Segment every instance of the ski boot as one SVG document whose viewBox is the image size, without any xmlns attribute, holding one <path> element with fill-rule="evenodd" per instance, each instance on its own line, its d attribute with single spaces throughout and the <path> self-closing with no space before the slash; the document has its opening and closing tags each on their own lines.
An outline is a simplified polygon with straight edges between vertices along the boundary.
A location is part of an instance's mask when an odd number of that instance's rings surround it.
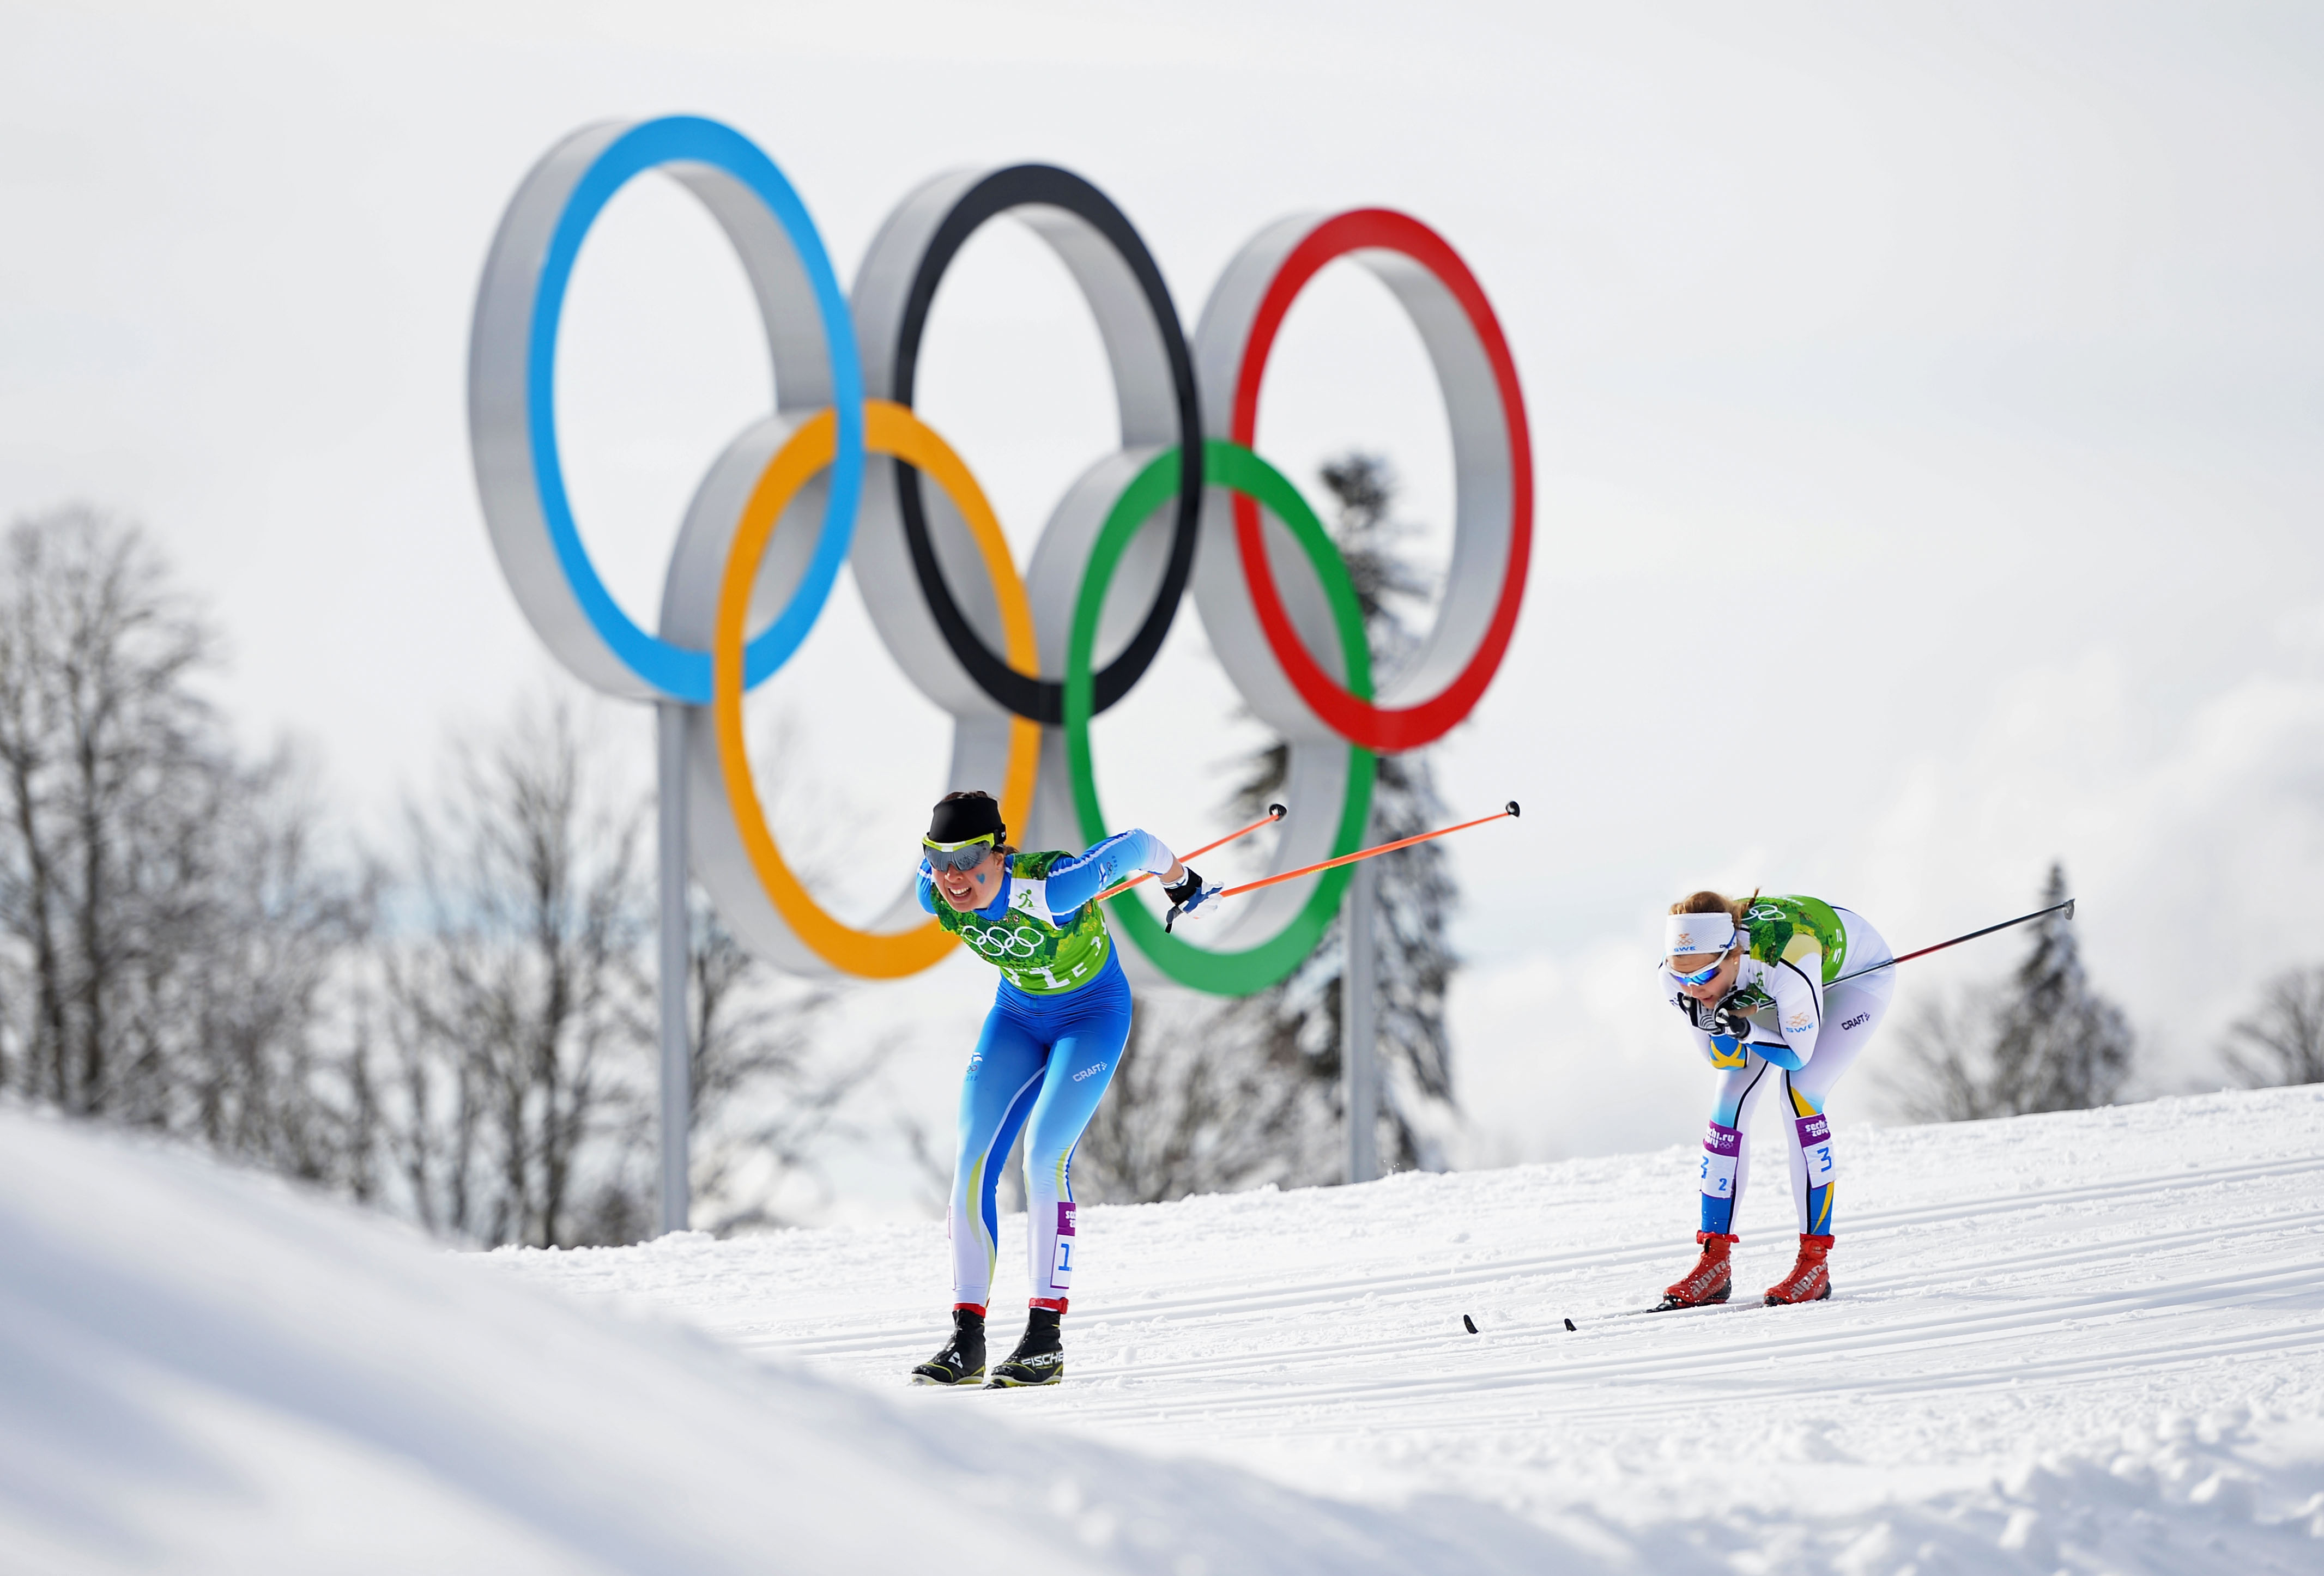
<svg viewBox="0 0 2324 1576">
<path fill-rule="evenodd" d="M 1727 1303 L 1733 1288 L 1729 1252 L 1738 1239 L 1736 1235 L 1698 1231 L 1697 1240 L 1703 1249 L 1694 1267 L 1681 1279 L 1668 1287 L 1655 1311 L 1666 1311 Z"/>
<path fill-rule="evenodd" d="M 950 1341 L 935 1357 L 912 1369 L 913 1384 L 950 1387 L 973 1386 L 985 1378 L 986 1356 L 984 1312 L 971 1305 L 957 1305 L 953 1311 L 954 1332 Z"/>
<path fill-rule="evenodd" d="M 1060 1330 L 1063 1309 L 1037 1306 L 1030 1309 L 1026 1332 L 1010 1357 L 996 1368 L 986 1388 L 1030 1387 L 1059 1383 L 1065 1372 Z"/>
<path fill-rule="evenodd" d="M 1764 1304 L 1767 1306 L 1799 1304 L 1827 1299 L 1831 1295 L 1831 1284 L 1826 1259 L 1836 1240 L 1831 1235 L 1801 1235 L 1798 1258 L 1789 1276 L 1765 1293 Z"/>
</svg>

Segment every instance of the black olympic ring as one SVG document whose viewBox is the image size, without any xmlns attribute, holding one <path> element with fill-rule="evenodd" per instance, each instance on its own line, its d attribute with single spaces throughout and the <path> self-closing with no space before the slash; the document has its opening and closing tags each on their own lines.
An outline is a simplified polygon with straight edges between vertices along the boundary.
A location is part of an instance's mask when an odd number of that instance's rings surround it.
<svg viewBox="0 0 2324 1576">
<path fill-rule="evenodd" d="M 1193 360 L 1175 304 L 1152 254 L 1123 213 L 1102 192 L 1081 177 L 1055 166 L 1025 164 L 997 171 L 973 184 L 946 212 L 920 256 L 905 300 L 893 361 L 892 399 L 910 407 L 921 337 L 936 289 L 961 245 L 986 221 L 1015 207 L 1037 205 L 1063 209 L 1094 228 L 1127 264 L 1140 288 L 1168 359 L 1180 427 L 1178 506 L 1169 558 L 1154 602 L 1132 639 L 1112 662 L 1094 674 L 1093 712 L 1104 712 L 1134 687 L 1160 650 L 1190 578 L 1198 538 L 1204 472 L 1203 432 Z M 899 509 L 915 572 L 930 613 L 957 661 L 985 694 L 1015 715 L 1054 727 L 1064 722 L 1063 684 L 1019 674 L 988 646 L 966 620 L 945 579 L 931 541 L 919 472 L 897 461 Z"/>
</svg>

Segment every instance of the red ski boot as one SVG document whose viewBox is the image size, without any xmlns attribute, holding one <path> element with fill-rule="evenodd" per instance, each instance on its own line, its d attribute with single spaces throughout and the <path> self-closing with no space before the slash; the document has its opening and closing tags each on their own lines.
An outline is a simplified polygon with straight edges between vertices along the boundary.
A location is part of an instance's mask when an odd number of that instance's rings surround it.
<svg viewBox="0 0 2324 1576">
<path fill-rule="evenodd" d="M 1738 1238 L 1733 1234 L 1698 1232 L 1697 1240 L 1703 1251 L 1692 1271 L 1667 1288 L 1656 1312 L 1726 1303 L 1733 1288 L 1729 1254 Z"/>
<path fill-rule="evenodd" d="M 1826 1259 L 1836 1240 L 1831 1235 L 1801 1235 L 1798 1258 L 1789 1276 L 1765 1293 L 1765 1306 L 1793 1304 L 1827 1299 L 1831 1295 L 1831 1284 Z"/>
</svg>

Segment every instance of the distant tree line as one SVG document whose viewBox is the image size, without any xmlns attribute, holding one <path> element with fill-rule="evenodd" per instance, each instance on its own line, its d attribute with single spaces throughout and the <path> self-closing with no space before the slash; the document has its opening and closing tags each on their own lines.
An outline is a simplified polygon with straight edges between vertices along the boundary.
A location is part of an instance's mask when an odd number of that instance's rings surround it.
<svg viewBox="0 0 2324 1576">
<path fill-rule="evenodd" d="M 456 1240 L 566 1245 L 636 1240 L 654 1220 L 655 992 L 647 806 L 619 789 L 579 713 L 553 699 L 527 703 L 487 738 L 460 742 L 389 849 L 364 848 L 325 817 L 297 751 L 247 751 L 202 688 L 217 667 L 218 636 L 138 530 L 82 507 L 17 521 L 0 551 L 0 1095 L 173 1138 L 401 1213 Z M 1144 991 L 1167 1007 L 1167 1037 L 1143 1009 L 1123 1067 L 1081 1151 L 1093 1192 L 1123 1200 L 1337 1179 L 1342 1146 L 1338 982 L 1344 952 L 1336 921 L 1312 959 L 1268 992 L 1224 1005 Z M 699 906 L 689 963 L 696 1222 L 716 1230 L 770 1221 L 779 1184 L 814 1175 L 815 1155 L 876 1057 L 829 1073 L 810 1053 L 835 1001 L 829 989 L 777 976 Z M 1904 1026 L 1897 1096 L 1913 1117 L 1960 1120 L 2105 1105 L 2130 1086 L 2138 1047 L 2128 1017 L 2089 985 L 2071 925 L 2049 918 L 2006 982 L 1932 1002 Z M 1440 843 L 1379 861 L 1380 1154 L 1393 1166 L 1437 1166 L 1457 1120 L 1443 999 L 1457 965 L 1445 929 L 1457 894 Z M 1386 466 L 1359 454 L 1324 470 L 1378 668 L 1388 672 L 1415 642 L 1406 611 L 1426 593 L 1403 550 Z M 2221 1051 L 2228 1074 L 2249 1085 L 2324 1081 L 2324 964 L 2275 977 Z M 1391 839 L 1445 820 L 1426 751 L 1383 759 L 1370 834 Z M 1282 787 L 1280 747 L 1249 760 L 1231 806 L 1250 816 Z M 2066 895 L 2064 871 L 2052 869 L 2044 901 Z"/>
<path fill-rule="evenodd" d="M 1906 1114 L 1923 1120 L 1956 1120 L 2098 1107 L 2112 1103 L 2130 1080 L 2136 1054 L 2135 1037 L 2126 1014 L 2091 988 L 2080 959 L 2079 935 L 2067 914 L 2058 912 L 2035 922 L 2029 953 L 2004 986 L 1926 1000 L 1901 1032 L 1904 1073 L 1894 1081 Z M 2040 907 L 2061 906 L 2069 897 L 2062 863 L 2052 865 Z"/>
<path fill-rule="evenodd" d="M 570 1244 L 635 1240 L 654 1219 L 655 1027 L 650 851 L 641 846 L 645 806 L 622 797 L 569 705 L 530 703 L 487 742 L 460 745 L 430 797 L 409 806 L 400 847 L 365 851 L 324 819 L 295 751 L 247 755 L 201 687 L 217 665 L 217 635 L 136 530 L 77 507 L 21 521 L 9 530 L 0 567 L 0 1091 L 72 1114 L 193 1140 L 220 1154 L 400 1212 L 447 1237 L 484 1243 Z M 862 1067 L 839 1079 L 816 1073 L 807 1053 L 829 992 L 772 975 L 706 911 L 696 913 L 691 962 L 697 1222 L 717 1229 L 766 1218 L 773 1185 L 805 1167 Z"/>
<path fill-rule="evenodd" d="M 1901 1070 L 1889 1080 L 1904 1114 L 1924 1120 L 1958 1120 L 2100 1107 L 2115 1102 L 2131 1084 L 2137 1068 L 2138 1037 L 2126 1013 L 2089 985 L 2072 922 L 2061 913 L 2038 921 L 2025 958 L 2004 982 L 1925 1001 L 1901 1031 Z M 2324 1082 L 2324 964 L 2279 973 L 2264 987 L 2259 1009 L 2232 1025 L 2218 1055 L 2227 1074 L 2248 1088 Z M 2062 864 L 2052 864 L 2039 906 L 2057 906 L 2070 895 Z"/>
</svg>

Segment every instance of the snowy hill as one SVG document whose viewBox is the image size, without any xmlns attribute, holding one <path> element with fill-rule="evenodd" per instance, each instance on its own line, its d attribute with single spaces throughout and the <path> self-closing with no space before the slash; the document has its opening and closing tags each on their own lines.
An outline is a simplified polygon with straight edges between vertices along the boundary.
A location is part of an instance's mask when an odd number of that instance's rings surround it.
<svg viewBox="0 0 2324 1576">
<path fill-rule="evenodd" d="M 1360 1188 L 1210 1197 L 1164 1206 L 1084 1209 L 1065 1386 L 1044 1392 L 898 1393 L 924 1417 L 996 1416 L 1140 1451 L 1232 1462 L 1313 1492 L 1383 1507 L 1461 1501 L 1517 1515 L 1565 1547 L 1559 1568 L 1635 1571 L 2303 1571 L 2324 1569 L 2324 1086 L 1973 1124 L 1841 1132 L 1840 1235 L 1831 1304 L 1628 1317 L 1692 1258 L 1691 1157 L 1679 1151 L 1474 1174 L 1402 1176 Z M 747 1350 L 882 1388 L 937 1345 L 946 1279 L 941 1225 L 789 1233 L 730 1243 L 685 1237 L 628 1250 L 494 1256 L 534 1279 L 654 1300 Z M 1745 1203 L 1739 1285 L 1746 1293 L 1784 1273 L 1794 1239 L 1787 1195 L 1762 1182 Z M 1463 1570 L 1544 1568 L 1539 1554 L 1494 1535 Z M 997 1304 L 1021 1295 L 1021 1216 L 1003 1245 Z M 1100 1506 L 1117 1485 L 1077 1479 Z M 996 1306 L 1004 1348 L 1016 1321 Z"/>
<path fill-rule="evenodd" d="M 1083 1212 L 1083 1288 L 1067 1325 L 1071 1378 L 1056 1391 L 954 1394 L 903 1388 L 901 1371 L 935 1347 L 945 1293 L 941 1226 L 795 1232 L 727 1244 L 686 1236 L 632 1249 L 461 1257 L 290 1188 L 59 1123 L 0 1111 L 0 1569 L 14 1571 L 2314 1571 L 2324 1554 L 2324 1092 L 2312 1087 L 1952 1128 L 1846 1130 L 1838 1298 L 1817 1307 L 1623 1318 L 1687 1258 L 1686 1157 L 1675 1153 Z M 1781 1198 L 1761 1191 L 1743 1221 L 1745 1286 L 1773 1280 L 1789 1260 Z"/>
<path fill-rule="evenodd" d="M 15 1112 L 0 1111 L 0 1572 L 417 1573 L 884 1571 L 1387 1572 L 1539 1558 L 1554 1545 L 1518 1518 L 1459 1505 L 1398 1512 L 1309 1498 L 1232 1468 L 1199 1462 L 1167 1465 L 973 1415 L 918 1412 L 890 1398 L 756 1363 L 668 1321 L 630 1319 L 496 1276 L 403 1231 L 271 1182 Z"/>
</svg>

